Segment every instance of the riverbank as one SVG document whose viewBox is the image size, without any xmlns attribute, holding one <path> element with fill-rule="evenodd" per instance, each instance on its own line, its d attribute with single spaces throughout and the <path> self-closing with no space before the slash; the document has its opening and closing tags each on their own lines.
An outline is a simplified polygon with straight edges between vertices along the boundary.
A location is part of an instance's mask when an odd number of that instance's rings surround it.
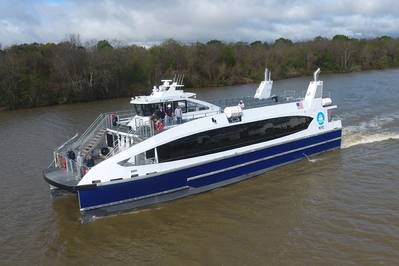
<svg viewBox="0 0 399 266">
<path fill-rule="evenodd" d="M 24 107 L 13 109 L 11 110 L 4 106 L 0 107 L 0 112 L 20 110 L 23 109 L 33 109 L 45 107 L 58 106 L 81 104 L 92 102 L 99 102 L 113 100 L 117 101 L 136 96 L 138 95 L 133 93 L 125 96 L 108 98 L 104 99 L 100 99 L 88 101 L 80 101 L 64 103 L 39 106 L 31 107 Z M 212 85 L 194 88 L 185 88 L 185 90 L 190 91 L 195 90 L 197 93 L 204 89 L 206 90 L 211 88 L 218 89 L 224 87 L 240 86 L 241 85 L 252 84 L 256 87 L 262 80 L 253 80 L 246 78 L 238 82 L 230 85 L 228 84 L 223 86 L 221 85 L 217 86 L 217 85 L 212 86 Z M 322 69 L 321 75 L 346 74 L 360 73 L 364 73 L 376 71 L 382 71 L 398 69 L 396 66 L 392 68 L 382 69 L 375 69 L 361 70 L 346 72 L 341 72 L 323 71 Z M 277 79 L 271 78 L 275 81 L 279 81 L 297 78 L 307 78 L 312 79 L 311 74 L 307 75 L 301 75 L 293 75 L 288 78 L 281 79 Z M 142 94 L 140 95 L 145 95 L 151 93 L 150 89 L 145 90 L 141 89 Z"/>
<path fill-rule="evenodd" d="M 318 37 L 313 40 L 304 42 L 295 42 L 282 38 L 278 39 L 273 43 L 258 42 L 248 43 L 226 43 L 215 40 L 204 43 L 182 43 L 172 40 L 147 48 L 135 45 L 114 47 L 106 41 L 100 41 L 97 45 L 85 46 L 75 39 L 59 43 L 14 45 L 0 51 L 0 105 L 12 109 L 24 108 L 125 97 L 145 93 L 163 78 L 171 78 L 178 74 L 184 74 L 184 84 L 189 88 L 232 85 L 259 81 L 263 79 L 265 65 L 272 71 L 274 80 L 309 75 L 319 66 L 323 73 L 341 73 L 364 70 L 399 67 L 399 39 L 385 36 L 372 39 L 360 40 L 338 35 L 330 39 Z"/>
</svg>

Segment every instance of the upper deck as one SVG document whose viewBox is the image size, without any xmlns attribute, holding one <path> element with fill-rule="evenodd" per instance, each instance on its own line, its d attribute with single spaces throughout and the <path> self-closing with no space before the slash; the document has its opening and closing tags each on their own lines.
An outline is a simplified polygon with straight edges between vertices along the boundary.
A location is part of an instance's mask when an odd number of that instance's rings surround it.
<svg viewBox="0 0 399 266">
<path fill-rule="evenodd" d="M 274 96 L 270 97 L 272 82 L 266 71 L 264 80 L 259 86 L 254 97 L 249 96 L 229 99 L 221 99 L 207 102 L 196 99 L 196 94 L 182 91 L 182 77 L 176 77 L 172 80 L 162 80 L 162 84 L 158 87 L 154 86 L 151 94 L 147 96 L 139 96 L 132 98 L 130 102 L 133 106 L 132 110 L 119 111 L 100 114 L 96 119 L 79 138 L 76 136 L 66 142 L 54 152 L 54 163 L 57 168 L 67 168 L 79 179 L 94 165 L 119 153 L 159 133 L 200 118 L 218 115 L 228 109 L 226 116 L 231 122 L 238 117 L 230 118 L 231 110 L 242 112 L 241 108 L 248 109 L 275 105 L 289 102 L 298 101 L 298 97 L 288 97 Z M 169 106 L 174 110 L 177 106 L 182 108 L 182 119 L 178 119 L 172 115 L 158 120 L 154 119 L 155 111 Z"/>
<path fill-rule="evenodd" d="M 182 99 L 193 98 L 197 97 L 195 93 L 185 92 L 183 89 L 184 85 L 182 83 L 182 77 L 176 77 L 172 80 L 162 80 L 162 84 L 158 86 L 154 86 L 150 95 L 132 97 L 130 103 L 133 104 L 147 104 L 178 100 Z"/>
</svg>

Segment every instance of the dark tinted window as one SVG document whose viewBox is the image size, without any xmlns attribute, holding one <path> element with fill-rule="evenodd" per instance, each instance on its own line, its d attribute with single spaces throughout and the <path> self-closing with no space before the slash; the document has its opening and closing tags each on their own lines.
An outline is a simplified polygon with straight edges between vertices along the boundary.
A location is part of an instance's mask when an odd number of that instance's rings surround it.
<svg viewBox="0 0 399 266">
<path fill-rule="evenodd" d="M 159 162 L 164 162 L 194 157 L 214 153 L 228 150 L 266 141 L 289 135 L 300 131 L 306 129 L 312 120 L 312 117 L 297 116 L 277 118 L 254 122 L 227 127 L 199 133 L 173 141 L 169 143 L 162 145 L 157 148 Z"/>
<path fill-rule="evenodd" d="M 154 112 L 160 108 L 161 104 L 134 104 L 133 107 L 134 112 L 138 115 L 141 116 L 151 116 Z"/>
<path fill-rule="evenodd" d="M 181 106 L 180 107 L 183 113 L 186 113 L 187 111 L 187 104 L 186 100 L 182 100 L 180 101 L 176 101 L 172 103 L 174 103 L 173 106 L 173 110 L 175 110 L 177 106 Z"/>
<path fill-rule="evenodd" d="M 193 112 L 197 111 L 206 110 L 210 108 L 208 107 L 195 102 L 187 101 L 187 112 Z"/>
<path fill-rule="evenodd" d="M 155 149 L 152 149 L 148 150 L 145 152 L 146 158 L 146 159 L 150 159 L 155 158 Z"/>
</svg>

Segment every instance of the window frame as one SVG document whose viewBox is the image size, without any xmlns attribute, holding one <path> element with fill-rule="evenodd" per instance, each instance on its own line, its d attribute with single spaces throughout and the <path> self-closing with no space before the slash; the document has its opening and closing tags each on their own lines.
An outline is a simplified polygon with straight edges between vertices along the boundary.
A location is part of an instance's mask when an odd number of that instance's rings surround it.
<svg viewBox="0 0 399 266">
<path fill-rule="evenodd" d="M 273 118 L 230 126 L 197 133 L 181 138 L 175 140 L 157 147 L 158 163 L 166 162 L 191 158 L 225 151 L 260 143 L 276 139 L 290 135 L 304 130 L 308 128 L 313 119 L 312 117 L 304 116 L 290 116 L 288 117 Z"/>
</svg>

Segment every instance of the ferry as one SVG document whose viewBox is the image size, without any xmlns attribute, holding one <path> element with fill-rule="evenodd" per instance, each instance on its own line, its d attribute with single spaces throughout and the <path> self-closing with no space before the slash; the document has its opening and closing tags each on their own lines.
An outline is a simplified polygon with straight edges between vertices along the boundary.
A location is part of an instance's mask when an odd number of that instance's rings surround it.
<svg viewBox="0 0 399 266">
<path fill-rule="evenodd" d="M 43 171 L 45 181 L 49 183 L 53 195 L 65 191 L 77 194 L 80 211 L 83 217 L 96 217 L 144 207 L 192 195 L 244 180 L 262 173 L 273 168 L 341 147 L 342 126 L 341 121 L 335 118 L 332 111 L 337 108 L 330 97 L 323 97 L 323 81 L 318 80 L 320 69 L 316 70 L 303 97 L 284 97 L 271 94 L 273 83 L 270 72 L 266 69 L 265 78 L 256 90 L 254 97 L 245 97 L 231 100 L 226 99 L 217 103 L 198 100 L 195 93 L 184 92 L 182 75 L 169 80 L 162 80 L 161 85 L 154 86 L 151 95 L 132 97 L 130 110 L 100 114 L 83 134 L 74 136 L 54 151 L 54 159 L 48 168 Z"/>
</svg>

